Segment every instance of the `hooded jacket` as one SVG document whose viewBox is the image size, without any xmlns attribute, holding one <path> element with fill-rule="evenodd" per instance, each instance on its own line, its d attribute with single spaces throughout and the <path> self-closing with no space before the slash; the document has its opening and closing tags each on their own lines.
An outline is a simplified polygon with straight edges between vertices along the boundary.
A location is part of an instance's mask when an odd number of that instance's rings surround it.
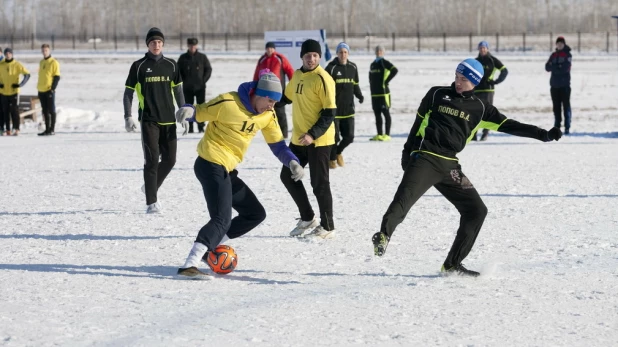
<svg viewBox="0 0 618 347">
<path fill-rule="evenodd" d="M 553 88 L 557 88 L 570 87 L 570 80 L 571 78 L 570 73 L 572 56 L 570 52 L 571 48 L 566 44 L 562 50 L 557 50 L 552 53 L 545 65 L 546 71 L 551 72 L 550 85 Z"/>
</svg>

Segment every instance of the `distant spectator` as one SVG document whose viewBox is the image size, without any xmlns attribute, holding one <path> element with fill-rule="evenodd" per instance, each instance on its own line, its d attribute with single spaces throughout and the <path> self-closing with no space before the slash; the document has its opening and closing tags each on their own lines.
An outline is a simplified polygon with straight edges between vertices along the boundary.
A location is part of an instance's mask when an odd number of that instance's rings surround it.
<svg viewBox="0 0 618 347">
<path fill-rule="evenodd" d="M 206 90 L 206 84 L 210 78 L 212 73 L 212 67 L 206 55 L 198 51 L 198 42 L 197 38 L 188 38 L 187 43 L 188 48 L 187 52 L 181 55 L 178 60 L 178 64 L 183 83 L 183 91 L 186 103 L 191 104 L 201 104 L 205 102 Z M 199 133 L 204 133 L 204 123 L 202 122 L 197 124 Z M 188 132 L 193 134 L 194 130 L 193 122 L 190 122 Z"/>
<path fill-rule="evenodd" d="M 37 135 L 41 136 L 55 135 L 56 110 L 55 107 L 55 91 L 58 85 L 60 78 L 60 69 L 58 61 L 51 56 L 50 46 L 48 44 L 44 44 L 40 47 L 44 58 L 40 61 L 39 68 L 39 74 L 37 86 L 39 100 L 40 100 L 45 123 L 45 131 Z"/>
<path fill-rule="evenodd" d="M 550 83 L 550 89 L 553 105 L 553 111 L 555 119 L 554 127 L 560 128 L 562 119 L 562 111 L 564 114 L 564 135 L 570 134 L 571 118 L 570 96 L 571 92 L 570 83 L 571 78 L 570 73 L 572 56 L 570 47 L 566 45 L 564 37 L 559 36 L 556 41 L 556 50 L 551 55 L 545 65 L 546 71 L 551 72 Z"/>
<path fill-rule="evenodd" d="M 381 46 L 376 46 L 375 51 L 376 58 L 371 64 L 369 74 L 370 89 L 372 98 L 372 107 L 375 115 L 377 134 L 369 140 L 374 141 L 390 141 L 391 116 L 389 110 L 391 106 L 391 99 L 389 85 L 390 81 L 394 78 L 398 71 L 396 67 L 390 62 L 384 58 L 385 49 Z M 385 125 L 384 126 L 384 133 L 382 130 L 382 114 L 384 114 Z"/>
<path fill-rule="evenodd" d="M 28 81 L 30 77 L 30 72 L 19 62 L 13 59 L 13 53 L 11 47 L 4 50 L 5 59 L 0 64 L 0 95 L 4 119 L 5 129 L 4 136 L 12 135 L 15 136 L 19 135 L 20 127 L 20 120 L 18 106 L 18 97 L 20 90 Z M 10 126 L 11 118 L 13 123 L 13 133 L 10 132 Z M 20 84 L 20 75 L 24 75 Z"/>
<path fill-rule="evenodd" d="M 294 69 L 287 58 L 283 54 L 276 52 L 276 47 L 274 42 L 268 42 L 265 46 L 265 54 L 260 57 L 255 70 L 253 80 L 256 81 L 259 79 L 259 72 L 264 69 L 268 69 L 276 75 L 279 79 L 281 81 L 282 89 L 285 90 L 285 77 L 287 76 L 290 81 L 294 73 Z M 278 103 L 275 107 L 275 111 L 279 125 L 282 131 L 284 138 L 288 138 L 288 131 L 287 118 L 284 103 Z"/>
</svg>

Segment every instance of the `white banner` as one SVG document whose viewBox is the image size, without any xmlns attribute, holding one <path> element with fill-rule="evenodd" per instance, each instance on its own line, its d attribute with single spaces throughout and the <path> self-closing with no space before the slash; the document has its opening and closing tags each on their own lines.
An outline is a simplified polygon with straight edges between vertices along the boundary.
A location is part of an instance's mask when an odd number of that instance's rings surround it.
<svg viewBox="0 0 618 347">
<path fill-rule="evenodd" d="M 297 69 L 302 66 L 302 60 L 300 56 L 301 47 L 303 42 L 308 39 L 312 39 L 317 41 L 320 43 L 322 50 L 322 55 L 320 64 L 323 68 L 331 58 L 330 52 L 326 43 L 325 30 L 303 30 L 299 31 L 266 31 L 264 34 L 265 44 L 268 42 L 274 42 L 276 47 L 276 51 L 286 56 L 294 68 Z"/>
</svg>

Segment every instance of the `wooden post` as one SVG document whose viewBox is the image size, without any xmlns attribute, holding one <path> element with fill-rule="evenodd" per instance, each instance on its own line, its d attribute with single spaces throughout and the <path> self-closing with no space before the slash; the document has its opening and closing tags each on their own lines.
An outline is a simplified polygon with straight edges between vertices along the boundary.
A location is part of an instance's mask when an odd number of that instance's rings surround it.
<svg viewBox="0 0 618 347">
<path fill-rule="evenodd" d="M 473 49 L 472 36 L 474 34 L 470 33 L 469 33 L 469 48 L 470 52 L 473 52 Z"/>
<path fill-rule="evenodd" d="M 496 52 L 499 52 L 499 33 L 496 33 Z"/>
<path fill-rule="evenodd" d="M 392 36 L 392 51 L 394 52 L 396 50 L 395 39 L 396 35 L 393 31 Z"/>
<path fill-rule="evenodd" d="M 447 36 L 447 34 L 445 33 L 443 33 L 443 51 L 446 52 L 447 48 L 446 40 Z"/>
</svg>

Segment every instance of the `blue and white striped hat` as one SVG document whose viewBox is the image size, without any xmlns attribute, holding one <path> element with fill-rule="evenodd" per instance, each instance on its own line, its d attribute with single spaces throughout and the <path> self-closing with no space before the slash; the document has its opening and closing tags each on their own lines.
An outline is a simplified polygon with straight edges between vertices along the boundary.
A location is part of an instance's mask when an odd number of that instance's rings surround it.
<svg viewBox="0 0 618 347">
<path fill-rule="evenodd" d="M 484 70 L 482 64 L 474 58 L 468 58 L 461 62 L 457 67 L 456 72 L 461 74 L 465 77 L 476 86 L 479 84 L 484 74 Z"/>
<path fill-rule="evenodd" d="M 342 42 L 338 44 L 336 48 L 336 53 L 337 53 L 343 48 L 347 50 L 349 53 L 350 49 L 350 48 L 348 44 L 344 42 Z"/>
<path fill-rule="evenodd" d="M 280 101 L 282 94 L 282 86 L 280 81 L 278 77 L 268 69 L 264 69 L 260 71 L 260 76 L 256 87 L 255 94 L 259 96 L 266 97 L 276 101 Z"/>
</svg>

